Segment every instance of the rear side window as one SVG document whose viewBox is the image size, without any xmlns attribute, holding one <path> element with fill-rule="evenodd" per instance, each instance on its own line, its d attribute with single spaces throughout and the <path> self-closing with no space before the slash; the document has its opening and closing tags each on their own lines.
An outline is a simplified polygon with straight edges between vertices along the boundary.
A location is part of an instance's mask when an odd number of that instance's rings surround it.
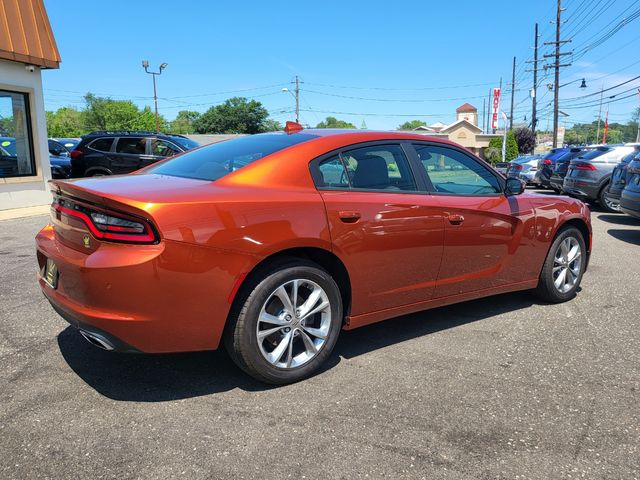
<svg viewBox="0 0 640 480">
<path fill-rule="evenodd" d="M 147 170 L 150 173 L 214 181 L 257 160 L 294 145 L 316 138 L 318 136 L 302 133 L 290 134 L 270 133 L 249 136 L 217 143 L 193 150 Z"/>
<path fill-rule="evenodd" d="M 109 152 L 113 143 L 114 138 L 100 138 L 93 141 L 89 146 L 91 149 L 104 152 Z"/>
<path fill-rule="evenodd" d="M 321 178 L 321 186 L 331 188 L 349 188 L 349 183 L 347 173 L 341 160 L 339 155 L 335 155 L 319 163 L 319 170 Z"/>
<path fill-rule="evenodd" d="M 382 146 L 372 146 L 346 151 L 341 154 L 352 187 L 356 189 L 385 190 L 396 190 L 415 191 L 416 188 L 407 159 L 399 145 L 386 145 Z"/>
<path fill-rule="evenodd" d="M 116 146 L 116 152 L 119 153 L 139 155 L 145 154 L 146 144 L 146 138 L 132 137 L 120 137 Z"/>
</svg>

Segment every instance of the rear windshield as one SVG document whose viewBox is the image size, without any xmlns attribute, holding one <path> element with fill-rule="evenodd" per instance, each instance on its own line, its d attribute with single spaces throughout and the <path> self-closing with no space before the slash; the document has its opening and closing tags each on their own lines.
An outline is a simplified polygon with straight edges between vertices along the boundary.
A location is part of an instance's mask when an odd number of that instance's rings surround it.
<svg viewBox="0 0 640 480">
<path fill-rule="evenodd" d="M 157 174 L 191 178 L 214 181 L 259 159 L 278 151 L 302 142 L 316 138 L 318 136 L 300 133 L 289 135 L 282 133 L 270 133 L 243 137 L 206 146 L 186 153 L 150 169 L 146 172 Z"/>
<path fill-rule="evenodd" d="M 612 148 L 603 147 L 599 147 L 599 148 L 592 150 L 586 152 L 578 157 L 578 158 L 582 159 L 589 160 L 596 158 L 612 150 Z"/>
</svg>

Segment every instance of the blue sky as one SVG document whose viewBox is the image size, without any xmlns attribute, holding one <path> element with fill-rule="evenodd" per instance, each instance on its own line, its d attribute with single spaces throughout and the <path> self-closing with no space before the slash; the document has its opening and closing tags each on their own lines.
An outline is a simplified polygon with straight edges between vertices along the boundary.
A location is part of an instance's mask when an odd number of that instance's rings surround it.
<svg viewBox="0 0 640 480">
<path fill-rule="evenodd" d="M 532 57 L 534 22 L 540 22 L 541 42 L 552 40 L 555 0 L 540 0 L 532 2 L 459 0 L 455 2 L 390 1 L 263 2 L 246 0 L 233 2 L 148 0 L 96 2 L 76 0 L 44 0 L 62 58 L 61 69 L 44 71 L 45 105 L 48 110 L 67 105 L 82 107 L 82 95 L 88 91 L 117 99 L 131 99 L 139 105 L 152 105 L 152 79 L 141 68 L 141 60 L 148 59 L 152 67 L 167 61 L 168 67 L 158 81 L 159 111 L 170 120 L 182 109 L 202 111 L 234 95 L 259 99 L 278 121 L 293 119 L 294 98 L 283 91 L 297 74 L 301 79 L 301 121 L 314 125 L 329 114 L 373 129 L 390 129 L 413 117 L 430 123 L 454 121 L 456 107 L 468 101 L 480 110 L 490 88 L 503 79 L 503 108 L 508 114 L 512 57 L 517 56 L 516 102 L 515 121 L 530 120 L 531 102 L 527 95 L 533 80 L 523 61 Z M 562 87 L 560 99 L 566 99 L 566 122 L 590 121 L 596 117 L 598 95 L 576 100 L 569 99 L 597 92 L 640 75 L 640 19 L 630 22 L 602 44 L 588 50 L 562 71 L 560 84 L 585 77 L 589 88 L 580 91 L 578 82 Z M 573 42 L 564 48 L 578 52 L 640 8 L 639 0 L 565 0 L 564 30 Z M 610 104 L 610 121 L 627 121 L 638 102 L 637 96 Z M 538 90 L 541 129 L 550 121 L 548 105 L 552 98 L 545 85 L 554 79 L 549 75 Z M 612 95 L 640 86 L 638 79 L 608 93 Z M 551 47 L 542 47 L 540 53 L 548 53 Z"/>
</svg>

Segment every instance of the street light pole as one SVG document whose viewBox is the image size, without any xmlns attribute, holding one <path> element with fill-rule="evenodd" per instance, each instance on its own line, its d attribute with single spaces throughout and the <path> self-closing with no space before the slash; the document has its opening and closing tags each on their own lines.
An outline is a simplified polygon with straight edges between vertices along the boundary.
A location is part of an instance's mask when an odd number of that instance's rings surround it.
<svg viewBox="0 0 640 480">
<path fill-rule="evenodd" d="M 146 73 L 151 74 L 153 78 L 154 99 L 155 113 L 155 127 L 156 133 L 159 133 L 159 120 L 157 99 L 156 76 L 161 75 L 163 71 L 168 65 L 167 63 L 160 64 L 158 72 L 148 71 L 149 63 L 147 60 L 143 60 L 142 65 Z"/>
</svg>

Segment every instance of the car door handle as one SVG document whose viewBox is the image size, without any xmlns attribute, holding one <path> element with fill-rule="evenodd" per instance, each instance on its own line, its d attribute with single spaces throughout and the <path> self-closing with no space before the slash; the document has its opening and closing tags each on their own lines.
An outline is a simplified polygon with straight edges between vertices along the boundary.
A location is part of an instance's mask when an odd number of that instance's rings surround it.
<svg viewBox="0 0 640 480">
<path fill-rule="evenodd" d="M 464 222 L 464 218 L 462 215 L 456 214 L 451 214 L 447 217 L 449 222 L 453 225 L 460 225 Z"/>
<path fill-rule="evenodd" d="M 340 211 L 339 210 L 338 215 L 341 221 L 345 223 L 355 223 L 361 218 L 361 214 L 359 212 L 351 211 Z"/>
</svg>

